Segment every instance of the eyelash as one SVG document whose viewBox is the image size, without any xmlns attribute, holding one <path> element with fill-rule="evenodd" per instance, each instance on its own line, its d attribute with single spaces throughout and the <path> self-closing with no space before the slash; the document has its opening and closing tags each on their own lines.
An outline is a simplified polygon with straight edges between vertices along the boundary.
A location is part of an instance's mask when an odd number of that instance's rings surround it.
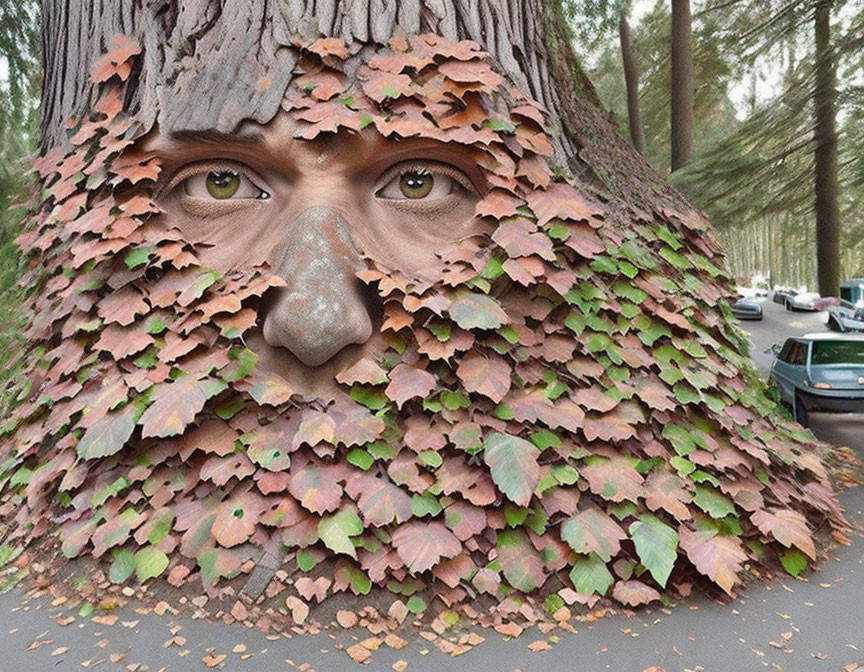
<svg viewBox="0 0 864 672">
<path fill-rule="evenodd" d="M 170 192 L 185 181 L 192 177 L 210 172 L 231 171 L 243 176 L 265 195 L 259 198 L 270 198 L 270 192 L 258 185 L 265 181 L 245 165 L 229 161 L 218 160 L 214 161 L 200 162 L 185 166 L 177 171 L 162 189 L 157 192 L 157 198 Z"/>
<path fill-rule="evenodd" d="M 446 175 L 452 179 L 468 192 L 476 192 L 476 188 L 466 176 L 458 169 L 445 163 L 432 160 L 410 160 L 400 162 L 389 168 L 376 182 L 379 186 L 375 190 L 375 195 L 386 187 L 391 181 L 411 172 L 427 172 Z M 185 166 L 174 173 L 166 185 L 157 192 L 157 198 L 170 192 L 189 178 L 212 171 L 233 171 L 244 176 L 258 189 L 265 195 L 260 198 L 270 198 L 270 193 L 258 185 L 265 181 L 245 165 L 229 161 L 218 160 L 196 163 Z"/>
<path fill-rule="evenodd" d="M 381 186 L 376 189 L 376 193 L 382 189 L 394 179 L 410 172 L 428 172 L 434 174 L 442 174 L 451 178 L 469 192 L 477 191 L 474 186 L 462 172 L 454 167 L 444 163 L 432 160 L 410 160 L 398 163 L 388 169 L 378 181 Z"/>
</svg>

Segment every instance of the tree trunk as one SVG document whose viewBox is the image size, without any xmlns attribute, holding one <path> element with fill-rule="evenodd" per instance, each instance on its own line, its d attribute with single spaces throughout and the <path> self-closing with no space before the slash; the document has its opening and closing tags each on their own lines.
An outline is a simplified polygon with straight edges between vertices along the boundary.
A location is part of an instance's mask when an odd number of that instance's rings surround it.
<svg viewBox="0 0 864 672">
<path fill-rule="evenodd" d="M 644 154 L 645 144 L 641 117 L 639 97 L 639 71 L 629 26 L 626 14 L 622 11 L 620 16 L 619 29 L 620 44 L 626 88 L 629 129 L 632 142 L 634 147 L 640 154 Z"/>
<path fill-rule="evenodd" d="M 43 87 L 42 150 L 65 140 L 64 122 L 94 104 L 96 87 L 87 78 L 91 63 L 118 33 L 137 37 L 144 51 L 124 105 L 142 124 L 142 133 L 157 124 L 162 133 L 211 129 L 231 133 L 244 118 L 265 124 L 274 117 L 294 75 L 297 51 L 293 46 L 296 40 L 310 42 L 322 36 L 344 38 L 349 47 L 360 44 L 375 49 L 385 47 L 394 35 L 436 33 L 452 41 L 467 39 L 477 41 L 490 55 L 489 60 L 510 82 L 546 108 L 548 133 L 555 150 L 554 162 L 585 182 L 627 198 L 630 203 L 646 209 L 660 194 L 678 207 L 691 207 L 646 163 L 633 160 L 626 148 L 614 140 L 617 132 L 603 111 L 591 84 L 584 75 L 570 45 L 572 40 L 560 1 L 536 0 L 335 0 L 247 0 L 230 4 L 217 0 L 151 0 L 147 2 L 106 0 L 42 0 L 45 77 Z"/>
<path fill-rule="evenodd" d="M 694 105 L 693 70 L 691 43 L 691 19 L 690 0 L 672 0 L 671 64 L 672 68 L 671 105 L 671 171 L 676 171 L 688 163 L 692 156 L 693 142 L 693 109 Z"/>
<path fill-rule="evenodd" d="M 836 66 L 831 42 L 830 25 L 830 16 L 833 0 L 818 0 L 815 13 L 816 81 L 814 96 L 815 126 L 815 173 L 814 177 L 815 197 L 817 269 L 819 292 L 824 296 L 838 296 L 841 281 L 840 272 L 840 214 L 838 200 L 838 168 L 836 124 Z"/>
</svg>

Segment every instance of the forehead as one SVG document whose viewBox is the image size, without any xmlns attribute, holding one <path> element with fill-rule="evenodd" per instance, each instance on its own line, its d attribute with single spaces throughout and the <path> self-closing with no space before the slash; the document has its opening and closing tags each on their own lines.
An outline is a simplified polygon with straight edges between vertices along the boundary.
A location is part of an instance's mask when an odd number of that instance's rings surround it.
<svg viewBox="0 0 864 672">
<path fill-rule="evenodd" d="M 341 129 L 337 132 L 318 134 L 312 141 L 301 137 L 310 124 L 296 119 L 288 112 L 280 111 L 269 123 L 261 124 L 247 120 L 232 134 L 214 130 L 194 131 L 178 131 L 164 135 L 155 130 L 142 143 L 142 150 L 160 155 L 169 165 L 173 162 L 182 163 L 219 153 L 228 157 L 297 170 L 328 170 L 336 168 L 367 167 L 390 164 L 401 159 L 420 157 L 445 161 L 459 159 L 476 169 L 481 152 L 478 148 L 424 137 L 400 138 L 386 138 L 372 126 L 356 131 Z"/>
</svg>

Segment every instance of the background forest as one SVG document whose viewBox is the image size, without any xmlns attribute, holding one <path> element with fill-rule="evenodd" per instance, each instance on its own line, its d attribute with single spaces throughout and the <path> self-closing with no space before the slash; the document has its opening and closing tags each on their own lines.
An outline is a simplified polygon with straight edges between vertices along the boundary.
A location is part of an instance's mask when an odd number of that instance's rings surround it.
<svg viewBox="0 0 864 672">
<path fill-rule="evenodd" d="M 693 203 L 707 211 L 727 246 L 731 268 L 743 280 L 756 273 L 769 274 L 774 285 L 806 285 L 816 292 L 816 214 L 814 210 L 814 95 L 817 84 L 814 17 L 818 4 L 830 7 L 830 46 L 836 70 L 836 119 L 840 222 L 840 279 L 864 275 L 864 58 L 864 4 L 859 0 L 692 0 L 693 121 L 694 143 L 692 159 L 686 166 L 670 174 L 671 8 L 676 0 L 605 1 L 568 2 L 576 33 L 576 44 L 601 100 L 620 126 L 622 135 L 628 136 L 626 91 L 618 29 L 622 11 L 632 24 L 632 41 L 641 76 L 638 88 L 646 159 L 685 193 Z"/>
<path fill-rule="evenodd" d="M 814 95 L 817 85 L 814 15 L 819 4 L 830 8 L 830 47 L 836 70 L 836 109 L 840 226 L 840 278 L 864 275 L 864 50 L 864 0 L 691 0 L 693 94 L 693 148 L 688 163 L 674 172 L 670 171 L 672 76 L 671 56 L 672 8 L 679 0 L 565 0 L 576 45 L 599 96 L 625 137 L 630 137 L 620 28 L 626 24 L 638 81 L 638 98 L 645 157 L 659 172 L 668 176 L 696 205 L 706 210 L 726 243 L 733 272 L 744 280 L 757 273 L 770 274 L 773 284 L 816 287 L 816 219 L 814 207 Z M 12 242 L 23 210 L 13 206 L 26 183 L 26 170 L 38 138 L 39 58 L 40 39 L 38 1 L 0 2 L 0 323 L 9 324 L 18 295 L 14 284 L 19 259 Z M 0 332 L 0 350 L 4 350 L 10 329 Z"/>
</svg>

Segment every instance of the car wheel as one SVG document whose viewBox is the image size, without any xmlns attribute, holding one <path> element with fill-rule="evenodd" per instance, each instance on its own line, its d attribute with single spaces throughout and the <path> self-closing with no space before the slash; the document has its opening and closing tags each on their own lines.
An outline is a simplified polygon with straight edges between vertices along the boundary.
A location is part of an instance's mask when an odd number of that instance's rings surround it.
<svg viewBox="0 0 864 672">
<path fill-rule="evenodd" d="M 809 427 L 808 415 L 800 396 L 796 394 L 793 403 L 793 416 L 796 422 L 797 422 L 804 427 Z"/>
</svg>

